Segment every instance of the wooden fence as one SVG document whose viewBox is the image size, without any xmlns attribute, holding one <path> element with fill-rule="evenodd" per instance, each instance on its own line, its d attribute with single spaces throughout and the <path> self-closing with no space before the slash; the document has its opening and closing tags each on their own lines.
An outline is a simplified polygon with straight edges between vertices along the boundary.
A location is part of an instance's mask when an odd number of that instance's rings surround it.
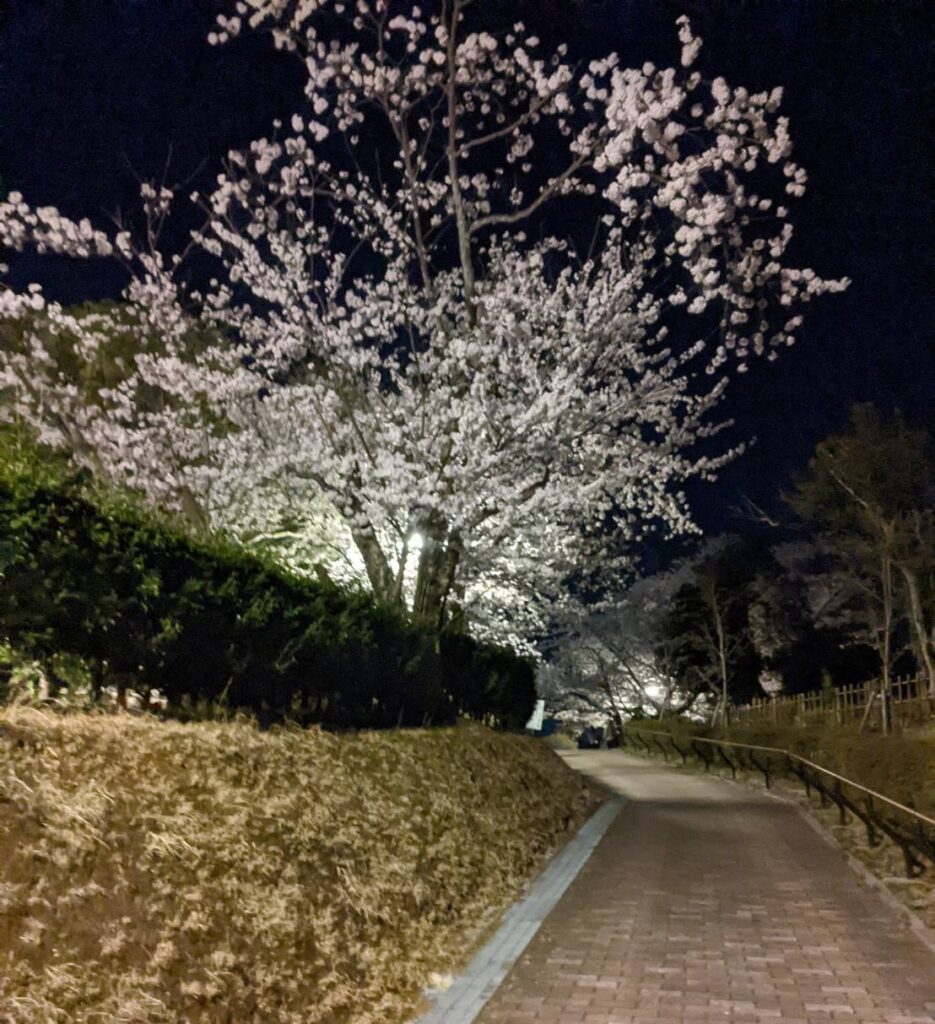
<svg viewBox="0 0 935 1024">
<path fill-rule="evenodd" d="M 750 704 L 732 708 L 731 714 L 735 721 L 741 720 L 788 725 L 834 724 L 841 725 L 865 724 L 867 728 L 880 729 L 883 721 L 883 695 L 880 683 L 877 679 L 867 683 L 800 694 L 754 699 Z M 890 722 L 895 725 L 908 726 L 920 724 L 935 717 L 935 699 L 928 695 L 926 681 L 919 676 L 893 679 L 887 699 L 887 710 Z"/>
</svg>

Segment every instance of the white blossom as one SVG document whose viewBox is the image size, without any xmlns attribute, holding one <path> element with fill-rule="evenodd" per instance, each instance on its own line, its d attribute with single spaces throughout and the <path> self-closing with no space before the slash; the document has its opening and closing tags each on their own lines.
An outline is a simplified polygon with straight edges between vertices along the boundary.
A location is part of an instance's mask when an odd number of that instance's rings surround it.
<svg viewBox="0 0 935 1024">
<path fill-rule="evenodd" d="M 736 452 L 711 445 L 730 372 L 793 342 L 801 303 L 847 286 L 785 263 L 793 229 L 776 199 L 805 191 L 805 172 L 795 164 L 777 92 L 754 94 L 689 70 L 701 47 L 685 18 L 677 23 L 684 68 L 622 68 L 614 54 L 580 69 L 516 26 L 502 37 L 467 28 L 462 2 L 447 6 L 447 20 L 414 10 L 388 18 L 378 0 L 357 0 L 340 39 L 333 34 L 334 0 L 241 0 L 233 16 L 219 17 L 213 43 L 265 26 L 278 47 L 297 52 L 306 71 L 304 109 L 229 159 L 212 192 L 197 199 L 208 215 L 192 241 L 215 265 L 213 281 L 193 290 L 151 229 L 144 245 L 28 204 L 15 193 L 0 205 L 0 243 L 85 257 L 117 255 L 131 272 L 122 305 L 83 316 L 46 300 L 39 289 L 0 291 L 0 317 L 26 325 L 26 343 L 0 356 L 0 389 L 9 389 L 11 410 L 101 474 L 204 526 L 274 546 L 298 570 L 321 568 L 433 616 L 460 606 L 478 634 L 526 644 L 575 572 L 614 572 L 649 530 L 693 530 L 683 486 L 691 478 L 711 479 Z M 84 366 L 117 335 L 133 337 L 133 353 L 119 381 L 87 395 L 53 354 L 65 337 Z M 548 220 L 548 210 L 564 203 L 594 226 L 596 243 L 586 259 Z M 171 214 L 172 193 L 145 185 L 142 198 L 150 229 Z M 547 180 L 538 173 L 543 147 L 568 146 Z M 396 149 L 374 160 L 375 140 L 392 138 Z"/>
</svg>

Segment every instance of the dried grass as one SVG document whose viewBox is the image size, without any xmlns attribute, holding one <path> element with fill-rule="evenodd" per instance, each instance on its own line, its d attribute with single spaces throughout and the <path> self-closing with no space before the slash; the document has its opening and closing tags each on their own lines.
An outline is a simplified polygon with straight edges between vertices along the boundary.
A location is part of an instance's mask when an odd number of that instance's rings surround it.
<svg viewBox="0 0 935 1024">
<path fill-rule="evenodd" d="M 449 970 L 519 891 L 552 849 L 594 809 L 600 797 L 541 743 L 474 728 L 335 736 L 316 729 L 260 732 L 249 723 L 176 724 L 123 716 L 60 716 L 13 708 L 0 714 L 0 1019 L 6 1024 L 205 1022 L 336 1024 L 398 1021 L 414 1007 L 431 974 Z"/>
</svg>

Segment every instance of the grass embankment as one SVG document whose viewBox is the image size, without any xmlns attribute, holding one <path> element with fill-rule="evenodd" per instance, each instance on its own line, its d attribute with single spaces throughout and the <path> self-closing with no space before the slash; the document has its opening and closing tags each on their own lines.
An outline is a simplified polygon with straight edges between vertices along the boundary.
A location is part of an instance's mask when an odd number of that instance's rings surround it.
<svg viewBox="0 0 935 1024">
<path fill-rule="evenodd" d="M 596 807 L 601 797 L 539 742 L 474 728 L 333 736 L 316 729 L 261 732 L 248 723 L 177 724 L 125 717 L 44 715 L 20 710 L 0 713 L 0 1020 L 5 1024 L 71 1022 L 329 1022 L 394 1022 L 413 1009 L 430 974 L 450 969 L 562 840 Z"/>
</svg>

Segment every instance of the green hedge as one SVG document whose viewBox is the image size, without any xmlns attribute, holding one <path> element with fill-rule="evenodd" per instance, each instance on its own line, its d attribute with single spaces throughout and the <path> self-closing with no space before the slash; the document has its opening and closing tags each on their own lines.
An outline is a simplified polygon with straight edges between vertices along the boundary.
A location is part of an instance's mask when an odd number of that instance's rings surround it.
<svg viewBox="0 0 935 1024">
<path fill-rule="evenodd" d="M 436 637 L 414 627 L 398 610 L 376 605 L 368 595 L 323 582 L 296 579 L 232 544 L 195 541 L 129 506 L 91 501 L 77 483 L 9 471 L 0 474 L 0 633 L 18 653 L 42 662 L 54 679 L 56 659 L 76 655 L 92 668 L 97 688 L 109 685 L 164 693 L 174 714 L 200 702 L 221 702 L 229 708 L 246 709 L 269 721 L 285 718 L 337 727 L 376 727 L 450 723 L 460 714 L 508 728 L 523 728 L 536 697 L 532 665 L 508 651 L 480 644 L 466 636 Z"/>
</svg>

